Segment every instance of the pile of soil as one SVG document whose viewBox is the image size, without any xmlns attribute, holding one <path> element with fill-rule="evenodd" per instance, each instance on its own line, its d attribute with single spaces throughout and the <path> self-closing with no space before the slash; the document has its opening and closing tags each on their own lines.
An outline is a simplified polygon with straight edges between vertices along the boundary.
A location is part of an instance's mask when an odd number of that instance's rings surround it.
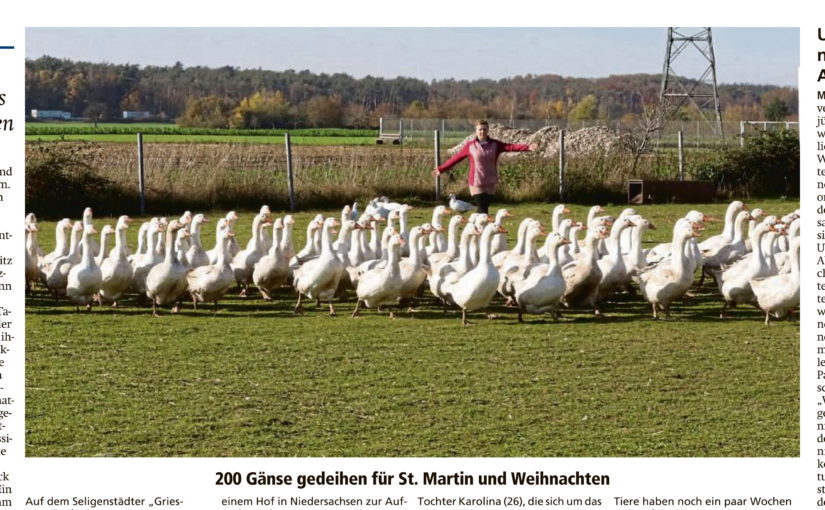
<svg viewBox="0 0 825 510">
<path fill-rule="evenodd" d="M 613 130 L 604 126 L 583 128 L 575 131 L 565 133 L 565 152 L 567 157 L 577 157 L 597 153 L 609 152 L 621 146 L 621 136 Z M 554 126 L 546 127 L 534 132 L 527 129 L 513 129 L 501 124 L 491 124 L 489 137 L 508 143 L 523 144 L 538 144 L 538 153 L 545 157 L 557 157 L 560 132 L 561 128 Z M 475 135 L 471 135 L 447 152 L 451 155 L 456 153 L 469 141 L 474 139 Z"/>
</svg>

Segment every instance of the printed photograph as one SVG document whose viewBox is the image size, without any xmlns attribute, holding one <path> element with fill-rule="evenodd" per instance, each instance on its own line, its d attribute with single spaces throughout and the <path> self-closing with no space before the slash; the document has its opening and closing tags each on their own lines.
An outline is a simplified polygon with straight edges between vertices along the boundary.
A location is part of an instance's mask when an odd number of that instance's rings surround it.
<svg viewBox="0 0 825 510">
<path fill-rule="evenodd" d="M 799 433 L 799 30 L 795 28 L 662 27 L 632 28 L 29 28 L 26 32 L 26 456 L 38 457 L 799 457 Z"/>
</svg>

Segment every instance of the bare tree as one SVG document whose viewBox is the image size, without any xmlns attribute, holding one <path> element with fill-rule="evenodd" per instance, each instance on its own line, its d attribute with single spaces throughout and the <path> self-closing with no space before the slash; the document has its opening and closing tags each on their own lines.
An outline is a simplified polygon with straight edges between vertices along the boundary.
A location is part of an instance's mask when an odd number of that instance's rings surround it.
<svg viewBox="0 0 825 510">
<path fill-rule="evenodd" d="M 632 175 L 635 175 L 638 163 L 642 156 L 650 152 L 652 148 L 652 142 L 659 132 L 663 129 L 667 122 L 667 110 L 661 102 L 657 102 L 649 106 L 642 100 L 643 111 L 642 116 L 636 124 L 629 128 L 622 138 L 624 145 L 631 153 L 633 158 Z"/>
</svg>

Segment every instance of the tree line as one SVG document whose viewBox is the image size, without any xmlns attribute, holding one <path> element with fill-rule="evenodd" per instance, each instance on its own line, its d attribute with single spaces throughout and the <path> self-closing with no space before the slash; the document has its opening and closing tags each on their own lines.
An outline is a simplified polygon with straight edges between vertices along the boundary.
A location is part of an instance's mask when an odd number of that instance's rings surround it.
<svg viewBox="0 0 825 510">
<path fill-rule="evenodd" d="M 328 127 L 375 128 L 381 116 L 402 116 L 406 118 L 450 118 L 461 119 L 488 118 L 593 120 L 597 119 L 633 121 L 643 118 L 646 109 L 657 102 L 662 75 L 650 74 L 613 75 L 603 78 L 575 78 L 551 74 L 515 76 L 498 80 L 487 79 L 461 80 L 450 79 L 427 81 L 409 77 L 384 78 L 368 76 L 359 79 L 343 73 L 330 74 L 291 70 L 277 71 L 231 67 L 212 68 L 200 66 L 186 67 L 179 62 L 172 66 L 142 66 L 131 64 L 93 63 L 44 56 L 36 59 L 27 59 L 25 66 L 26 112 L 36 109 L 70 111 L 74 117 L 88 117 L 98 121 L 121 118 L 124 110 L 149 111 L 154 118 L 194 127 L 267 128 Z M 724 120 L 796 120 L 798 116 L 798 89 L 789 87 L 739 83 L 718 85 Z M 685 108 L 679 113 L 684 120 L 699 118 L 697 113 Z"/>
</svg>

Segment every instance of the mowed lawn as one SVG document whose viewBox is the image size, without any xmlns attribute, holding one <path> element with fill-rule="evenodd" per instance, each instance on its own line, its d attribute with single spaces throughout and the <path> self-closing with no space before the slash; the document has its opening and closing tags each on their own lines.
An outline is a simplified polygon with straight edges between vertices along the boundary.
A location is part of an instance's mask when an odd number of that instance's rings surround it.
<svg viewBox="0 0 825 510">
<path fill-rule="evenodd" d="M 548 317 L 525 316 L 529 324 L 517 324 L 516 314 L 497 297 L 491 309 L 499 316 L 490 321 L 481 313 L 470 314 L 474 325 L 462 328 L 458 311 L 443 312 L 427 291 L 417 313 L 400 312 L 396 320 L 368 309 L 359 320 L 348 317 L 355 305 L 352 295 L 335 304 L 340 316 L 329 317 L 325 306 L 294 317 L 294 295 L 286 288 L 269 304 L 255 296 L 244 300 L 233 290 L 214 313 L 210 305 L 194 312 L 187 301 L 181 314 L 154 318 L 131 297 L 118 310 L 98 308 L 78 315 L 68 302 L 54 303 L 39 286 L 26 301 L 27 456 L 664 456 L 799 456 L 799 323 L 779 321 L 764 327 L 762 313 L 752 307 L 738 307 L 726 321 L 717 318 L 722 301 L 715 288 L 708 286 L 675 306 L 672 319 L 652 321 L 650 307 L 637 296 L 619 295 L 602 306 L 608 316 L 600 320 L 583 311 L 566 312 L 557 324 Z M 726 204 L 706 206 L 637 206 L 659 229 L 646 236 L 646 247 L 670 238 L 674 220 L 693 208 L 722 217 Z M 508 225 L 511 247 L 519 221 L 528 215 L 549 223 L 553 203 L 508 206 L 516 216 Z M 295 244 L 301 248 L 312 211 L 296 214 Z M 54 245 L 54 222 L 41 221 L 40 243 L 48 253 Z M 797 208 L 798 202 L 748 203 L 782 215 Z M 236 231 L 245 246 L 253 212 L 242 212 Z M 211 213 L 203 237 L 208 249 L 214 241 L 214 225 L 224 211 Z M 412 224 L 429 221 L 430 209 L 415 208 Z M 572 205 L 574 219 L 584 219 L 586 207 Z M 139 219 L 130 230 L 130 245 L 135 249 Z M 720 224 L 708 224 L 707 236 L 721 232 Z M 96 218 L 98 231 L 113 218 Z M 622 207 L 610 207 L 609 212 L 617 217 Z"/>
</svg>

